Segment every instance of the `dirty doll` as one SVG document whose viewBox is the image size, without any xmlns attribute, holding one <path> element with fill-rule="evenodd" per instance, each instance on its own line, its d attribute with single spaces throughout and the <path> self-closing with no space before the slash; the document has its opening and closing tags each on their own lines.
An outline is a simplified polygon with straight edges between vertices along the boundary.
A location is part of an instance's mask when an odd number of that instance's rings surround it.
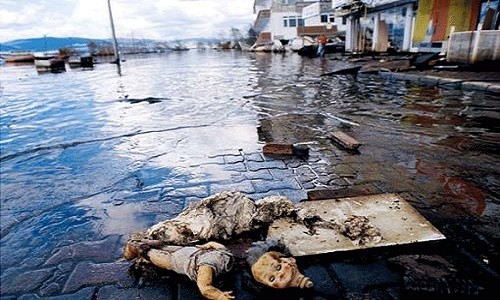
<svg viewBox="0 0 500 300">
<path fill-rule="evenodd" d="M 179 274 L 186 275 L 192 280 L 196 282 L 200 292 L 205 298 L 222 300 L 229 299 L 235 299 L 231 291 L 223 291 L 213 286 L 213 282 L 214 278 L 231 270 L 233 263 L 233 255 L 227 250 L 225 246 L 215 242 L 209 242 L 202 245 L 192 246 L 178 246 L 166 245 L 162 242 L 157 240 L 150 240 L 130 239 L 125 245 L 123 253 L 124 258 L 128 260 L 136 259 L 136 262 L 143 262 L 150 263 L 156 266 L 164 269 L 173 271 Z"/>
<path fill-rule="evenodd" d="M 159 240 L 135 240 L 131 239 L 125 244 L 123 256 L 128 260 L 133 259 L 137 261 L 148 262 L 160 268 L 174 271 L 179 274 L 187 275 L 192 280 L 196 282 L 201 294 L 208 299 L 235 299 L 231 291 L 223 291 L 213 286 L 213 279 L 218 276 L 231 270 L 233 263 L 233 256 L 224 245 L 214 242 L 210 242 L 197 246 L 177 246 L 165 245 Z M 314 285 L 309 279 L 300 273 L 294 258 L 286 256 L 284 252 L 268 250 L 280 250 L 278 241 L 271 240 L 254 243 L 248 251 L 248 261 L 251 267 L 253 277 L 258 282 L 268 287 L 279 289 L 291 287 L 302 288 L 310 288 Z"/>
</svg>

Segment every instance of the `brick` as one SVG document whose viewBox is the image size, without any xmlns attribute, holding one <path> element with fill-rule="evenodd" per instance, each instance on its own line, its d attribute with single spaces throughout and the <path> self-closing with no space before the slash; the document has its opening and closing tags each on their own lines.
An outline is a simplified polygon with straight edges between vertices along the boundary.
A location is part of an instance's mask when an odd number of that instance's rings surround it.
<svg viewBox="0 0 500 300">
<path fill-rule="evenodd" d="M 360 145 L 360 143 L 355 139 L 341 131 L 335 131 L 330 134 L 330 136 L 333 140 L 341 145 L 347 149 L 352 150 L 356 150 Z"/>
<path fill-rule="evenodd" d="M 293 145 L 289 144 L 267 144 L 263 146 L 263 151 L 264 155 L 293 155 Z"/>
</svg>

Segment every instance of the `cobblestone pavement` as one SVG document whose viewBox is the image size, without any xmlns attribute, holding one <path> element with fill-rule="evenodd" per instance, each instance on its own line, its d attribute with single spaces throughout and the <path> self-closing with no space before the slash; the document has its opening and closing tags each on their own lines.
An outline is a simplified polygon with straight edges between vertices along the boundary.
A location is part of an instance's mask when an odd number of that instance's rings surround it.
<svg viewBox="0 0 500 300">
<path fill-rule="evenodd" d="M 295 201 L 307 199 L 307 190 L 327 188 L 337 190 L 339 194 L 369 194 L 396 191 L 387 184 L 395 177 L 399 177 L 398 191 L 411 200 L 411 195 L 416 189 L 413 182 L 398 174 L 397 168 L 386 178 L 377 173 L 379 162 L 359 160 L 360 154 L 347 152 L 331 146 L 331 141 L 324 140 L 310 146 L 310 156 L 305 159 L 293 157 L 266 157 L 259 152 L 247 153 L 240 151 L 208 157 L 198 165 L 189 167 L 195 170 L 213 169 L 227 179 L 214 182 L 201 182 L 172 190 L 151 190 L 145 192 L 149 197 L 142 206 L 151 213 L 158 213 L 161 220 L 170 198 L 183 198 L 185 204 L 227 189 L 240 191 L 255 199 L 277 194 L 284 195 Z M 99 240 L 71 243 L 71 240 L 55 246 L 55 252 L 31 258 L 25 249 L 17 249 L 14 255 L 2 256 L 2 266 L 7 268 L 2 279 L 2 299 L 200 299 L 195 284 L 181 277 L 169 275 L 140 288 L 134 277 L 129 274 L 129 262 L 118 261 L 124 236 L 108 235 Z M 361 251 L 355 254 L 327 255 L 306 259 L 299 259 L 299 264 L 304 271 L 315 283 L 314 291 L 303 291 L 259 292 L 246 286 L 244 274 L 232 274 L 229 287 L 235 290 L 238 299 L 255 299 L 265 295 L 279 299 L 401 299 L 419 294 L 405 295 L 402 287 L 403 273 L 389 266 L 387 258 L 403 254 L 420 254 L 441 255 L 459 263 L 465 273 L 469 275 L 469 268 L 478 274 L 484 273 L 481 267 L 485 262 L 479 262 L 479 268 L 464 249 L 453 241 L 431 244 L 371 251 Z M 466 276 L 465 280 L 479 293 L 488 287 L 488 280 L 480 280 L 476 277 Z M 78 228 L 80 224 L 74 224 L 66 228 L 71 235 L 84 234 L 85 226 Z M 440 288 L 459 289 L 458 283 L 447 283 L 442 281 Z M 373 172 L 364 173 L 362 177 L 358 177 L 361 165 Z M 42 248 L 51 242 L 33 240 Z M 27 269 L 25 273 L 9 276 L 20 269 Z M 107 205 L 118 207 L 124 204 L 114 202 Z M 420 282 L 421 286 L 427 284 L 432 289 L 430 283 Z M 467 233 L 469 229 L 456 226 Z"/>
</svg>

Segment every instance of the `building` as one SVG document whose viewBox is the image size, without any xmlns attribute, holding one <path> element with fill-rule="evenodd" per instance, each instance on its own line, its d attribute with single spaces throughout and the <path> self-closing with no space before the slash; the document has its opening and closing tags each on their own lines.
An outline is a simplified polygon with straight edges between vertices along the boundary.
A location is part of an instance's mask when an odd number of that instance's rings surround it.
<svg viewBox="0 0 500 300">
<path fill-rule="evenodd" d="M 415 17 L 415 11 L 417 4 L 417 0 L 373 0 L 369 1 L 351 0 L 334 0 L 331 5 L 336 17 L 342 17 L 347 19 L 346 38 L 346 51 L 357 52 L 384 52 L 389 50 L 400 51 L 410 51 L 412 46 L 413 25 Z"/>
<path fill-rule="evenodd" d="M 316 36 L 320 34 L 325 34 L 328 36 L 334 36 L 342 33 L 342 28 L 345 32 L 346 25 L 342 23 L 345 19 L 335 17 L 331 8 L 331 0 L 254 0 L 254 12 L 257 16 L 253 26 L 254 31 L 259 34 L 258 42 L 264 43 L 267 40 L 279 40 L 285 45 L 288 41 L 299 36 L 307 35 Z"/>
<path fill-rule="evenodd" d="M 484 23 L 487 12 L 489 9 L 491 19 L 496 15 L 498 20 L 498 9 L 499 1 L 463 0 L 420 0 L 417 9 L 413 39 L 413 43 L 416 51 L 423 52 L 440 52 L 448 39 L 452 31 L 457 32 L 472 31 L 476 30 L 479 23 Z M 481 28 L 489 30 L 496 28 L 492 27 L 493 20 L 490 19 L 488 28 Z"/>
</svg>

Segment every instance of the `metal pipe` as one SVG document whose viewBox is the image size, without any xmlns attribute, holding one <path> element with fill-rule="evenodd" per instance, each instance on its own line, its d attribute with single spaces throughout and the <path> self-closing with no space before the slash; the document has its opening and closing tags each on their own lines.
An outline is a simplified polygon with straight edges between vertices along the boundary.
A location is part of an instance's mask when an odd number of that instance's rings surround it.
<svg viewBox="0 0 500 300">
<path fill-rule="evenodd" d="M 118 48 L 118 44 L 116 38 L 114 25 L 111 7 L 110 0 L 108 0 L 108 6 L 110 21 L 112 34 L 113 42 L 113 46 L 116 64 L 119 66 L 120 66 L 120 60 Z"/>
</svg>

